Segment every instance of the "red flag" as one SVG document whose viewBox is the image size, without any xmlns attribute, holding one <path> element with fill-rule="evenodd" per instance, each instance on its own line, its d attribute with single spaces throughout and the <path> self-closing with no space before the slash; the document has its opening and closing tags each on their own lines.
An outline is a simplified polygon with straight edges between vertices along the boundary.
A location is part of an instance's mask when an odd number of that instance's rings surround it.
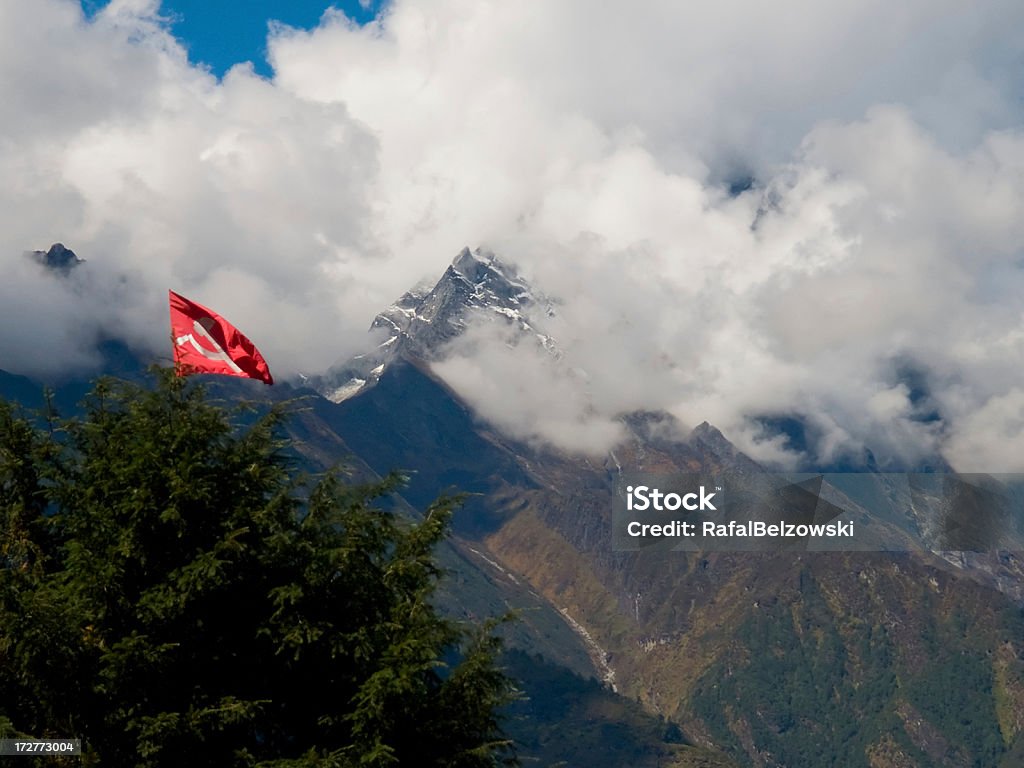
<svg viewBox="0 0 1024 768">
<path fill-rule="evenodd" d="M 252 342 L 218 314 L 169 290 L 171 326 L 177 375 L 184 376 L 193 373 L 211 373 L 253 378 L 271 385 L 273 380 L 266 362 Z"/>
</svg>

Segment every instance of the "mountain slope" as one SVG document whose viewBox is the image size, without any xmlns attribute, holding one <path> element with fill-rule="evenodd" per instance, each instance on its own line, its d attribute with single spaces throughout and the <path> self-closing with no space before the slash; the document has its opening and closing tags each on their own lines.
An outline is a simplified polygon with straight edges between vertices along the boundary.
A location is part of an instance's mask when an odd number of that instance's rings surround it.
<svg viewBox="0 0 1024 768">
<path fill-rule="evenodd" d="M 399 465 L 415 472 L 425 497 L 457 478 L 480 494 L 459 531 L 492 560 L 552 602 L 578 630 L 603 676 L 623 693 L 639 699 L 652 712 L 677 720 L 690 741 L 728 751 L 740 764 L 763 766 L 856 766 L 1009 765 L 1020 750 L 1024 709 L 1020 609 L 1009 596 L 1021 583 L 1013 562 L 1003 562 L 990 572 L 932 554 L 760 554 L 656 552 L 616 552 L 611 549 L 612 492 L 619 473 L 627 471 L 749 473 L 764 471 L 707 423 L 685 435 L 668 414 L 637 412 L 621 417 L 628 438 L 605 458 L 596 460 L 518 442 L 483 422 L 429 368 L 465 325 L 503 314 L 478 305 L 482 291 L 462 291 L 450 268 L 434 289 L 405 304 L 422 308 L 426 295 L 444 296 L 397 333 L 379 378 L 340 403 L 336 430 L 379 465 Z M 895 500 L 866 486 L 862 494 L 848 500 L 881 525 L 904 514 Z M 397 439 L 358 442 L 370 424 L 385 424 Z M 524 288 L 518 279 L 513 287 L 490 292 L 499 297 Z M 970 720 L 954 723 L 955 712 L 972 712 Z"/>
</svg>

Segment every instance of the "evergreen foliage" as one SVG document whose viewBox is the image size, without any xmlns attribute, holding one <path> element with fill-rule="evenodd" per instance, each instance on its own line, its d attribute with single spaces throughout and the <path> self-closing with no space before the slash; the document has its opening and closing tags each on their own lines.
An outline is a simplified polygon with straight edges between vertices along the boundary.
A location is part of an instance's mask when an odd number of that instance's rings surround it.
<svg viewBox="0 0 1024 768">
<path fill-rule="evenodd" d="M 239 427 L 224 410 L 207 402 L 201 388 L 161 370 L 153 390 L 107 379 L 96 384 L 79 419 L 30 422 L 0 402 L 0 730 L 43 738 L 82 738 L 86 752 L 81 764 L 109 766 L 261 766 L 283 768 L 413 765 L 474 768 L 514 762 L 496 714 L 511 696 L 511 683 L 495 663 L 499 644 L 489 623 L 470 631 L 438 614 L 431 601 L 440 573 L 433 550 L 447 534 L 454 500 L 438 500 L 414 524 L 374 506 L 374 501 L 398 489 L 397 475 L 368 486 L 349 486 L 332 475 L 306 485 L 292 466 L 277 433 L 285 412 L 279 406 Z"/>
</svg>

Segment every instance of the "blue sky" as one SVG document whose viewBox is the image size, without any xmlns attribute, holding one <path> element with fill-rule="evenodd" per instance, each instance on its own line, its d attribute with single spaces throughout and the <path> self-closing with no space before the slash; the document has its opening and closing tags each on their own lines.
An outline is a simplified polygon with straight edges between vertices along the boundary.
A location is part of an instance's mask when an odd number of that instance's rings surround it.
<svg viewBox="0 0 1024 768">
<path fill-rule="evenodd" d="M 316 26 L 326 8 L 333 6 L 341 10 L 348 16 L 360 23 L 371 21 L 382 0 L 372 0 L 365 9 L 358 0 L 192 0 L 163 0 L 162 13 L 174 19 L 172 28 L 176 36 L 187 45 L 191 61 L 208 65 L 220 77 L 233 65 L 242 61 L 251 61 L 257 73 L 270 77 L 271 71 L 266 59 L 267 21 L 277 20 L 294 27 L 309 28 Z M 81 0 L 84 10 L 90 15 L 107 4 L 108 0 Z"/>
</svg>

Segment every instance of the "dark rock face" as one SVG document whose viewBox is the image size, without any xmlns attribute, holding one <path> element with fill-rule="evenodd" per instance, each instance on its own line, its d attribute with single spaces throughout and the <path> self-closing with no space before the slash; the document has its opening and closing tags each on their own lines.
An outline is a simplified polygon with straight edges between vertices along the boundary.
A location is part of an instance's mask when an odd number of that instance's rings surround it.
<svg viewBox="0 0 1024 768">
<path fill-rule="evenodd" d="M 66 277 L 76 267 L 85 261 L 61 243 L 55 243 L 46 251 L 35 250 L 31 255 L 35 260 L 49 270 Z"/>
</svg>

